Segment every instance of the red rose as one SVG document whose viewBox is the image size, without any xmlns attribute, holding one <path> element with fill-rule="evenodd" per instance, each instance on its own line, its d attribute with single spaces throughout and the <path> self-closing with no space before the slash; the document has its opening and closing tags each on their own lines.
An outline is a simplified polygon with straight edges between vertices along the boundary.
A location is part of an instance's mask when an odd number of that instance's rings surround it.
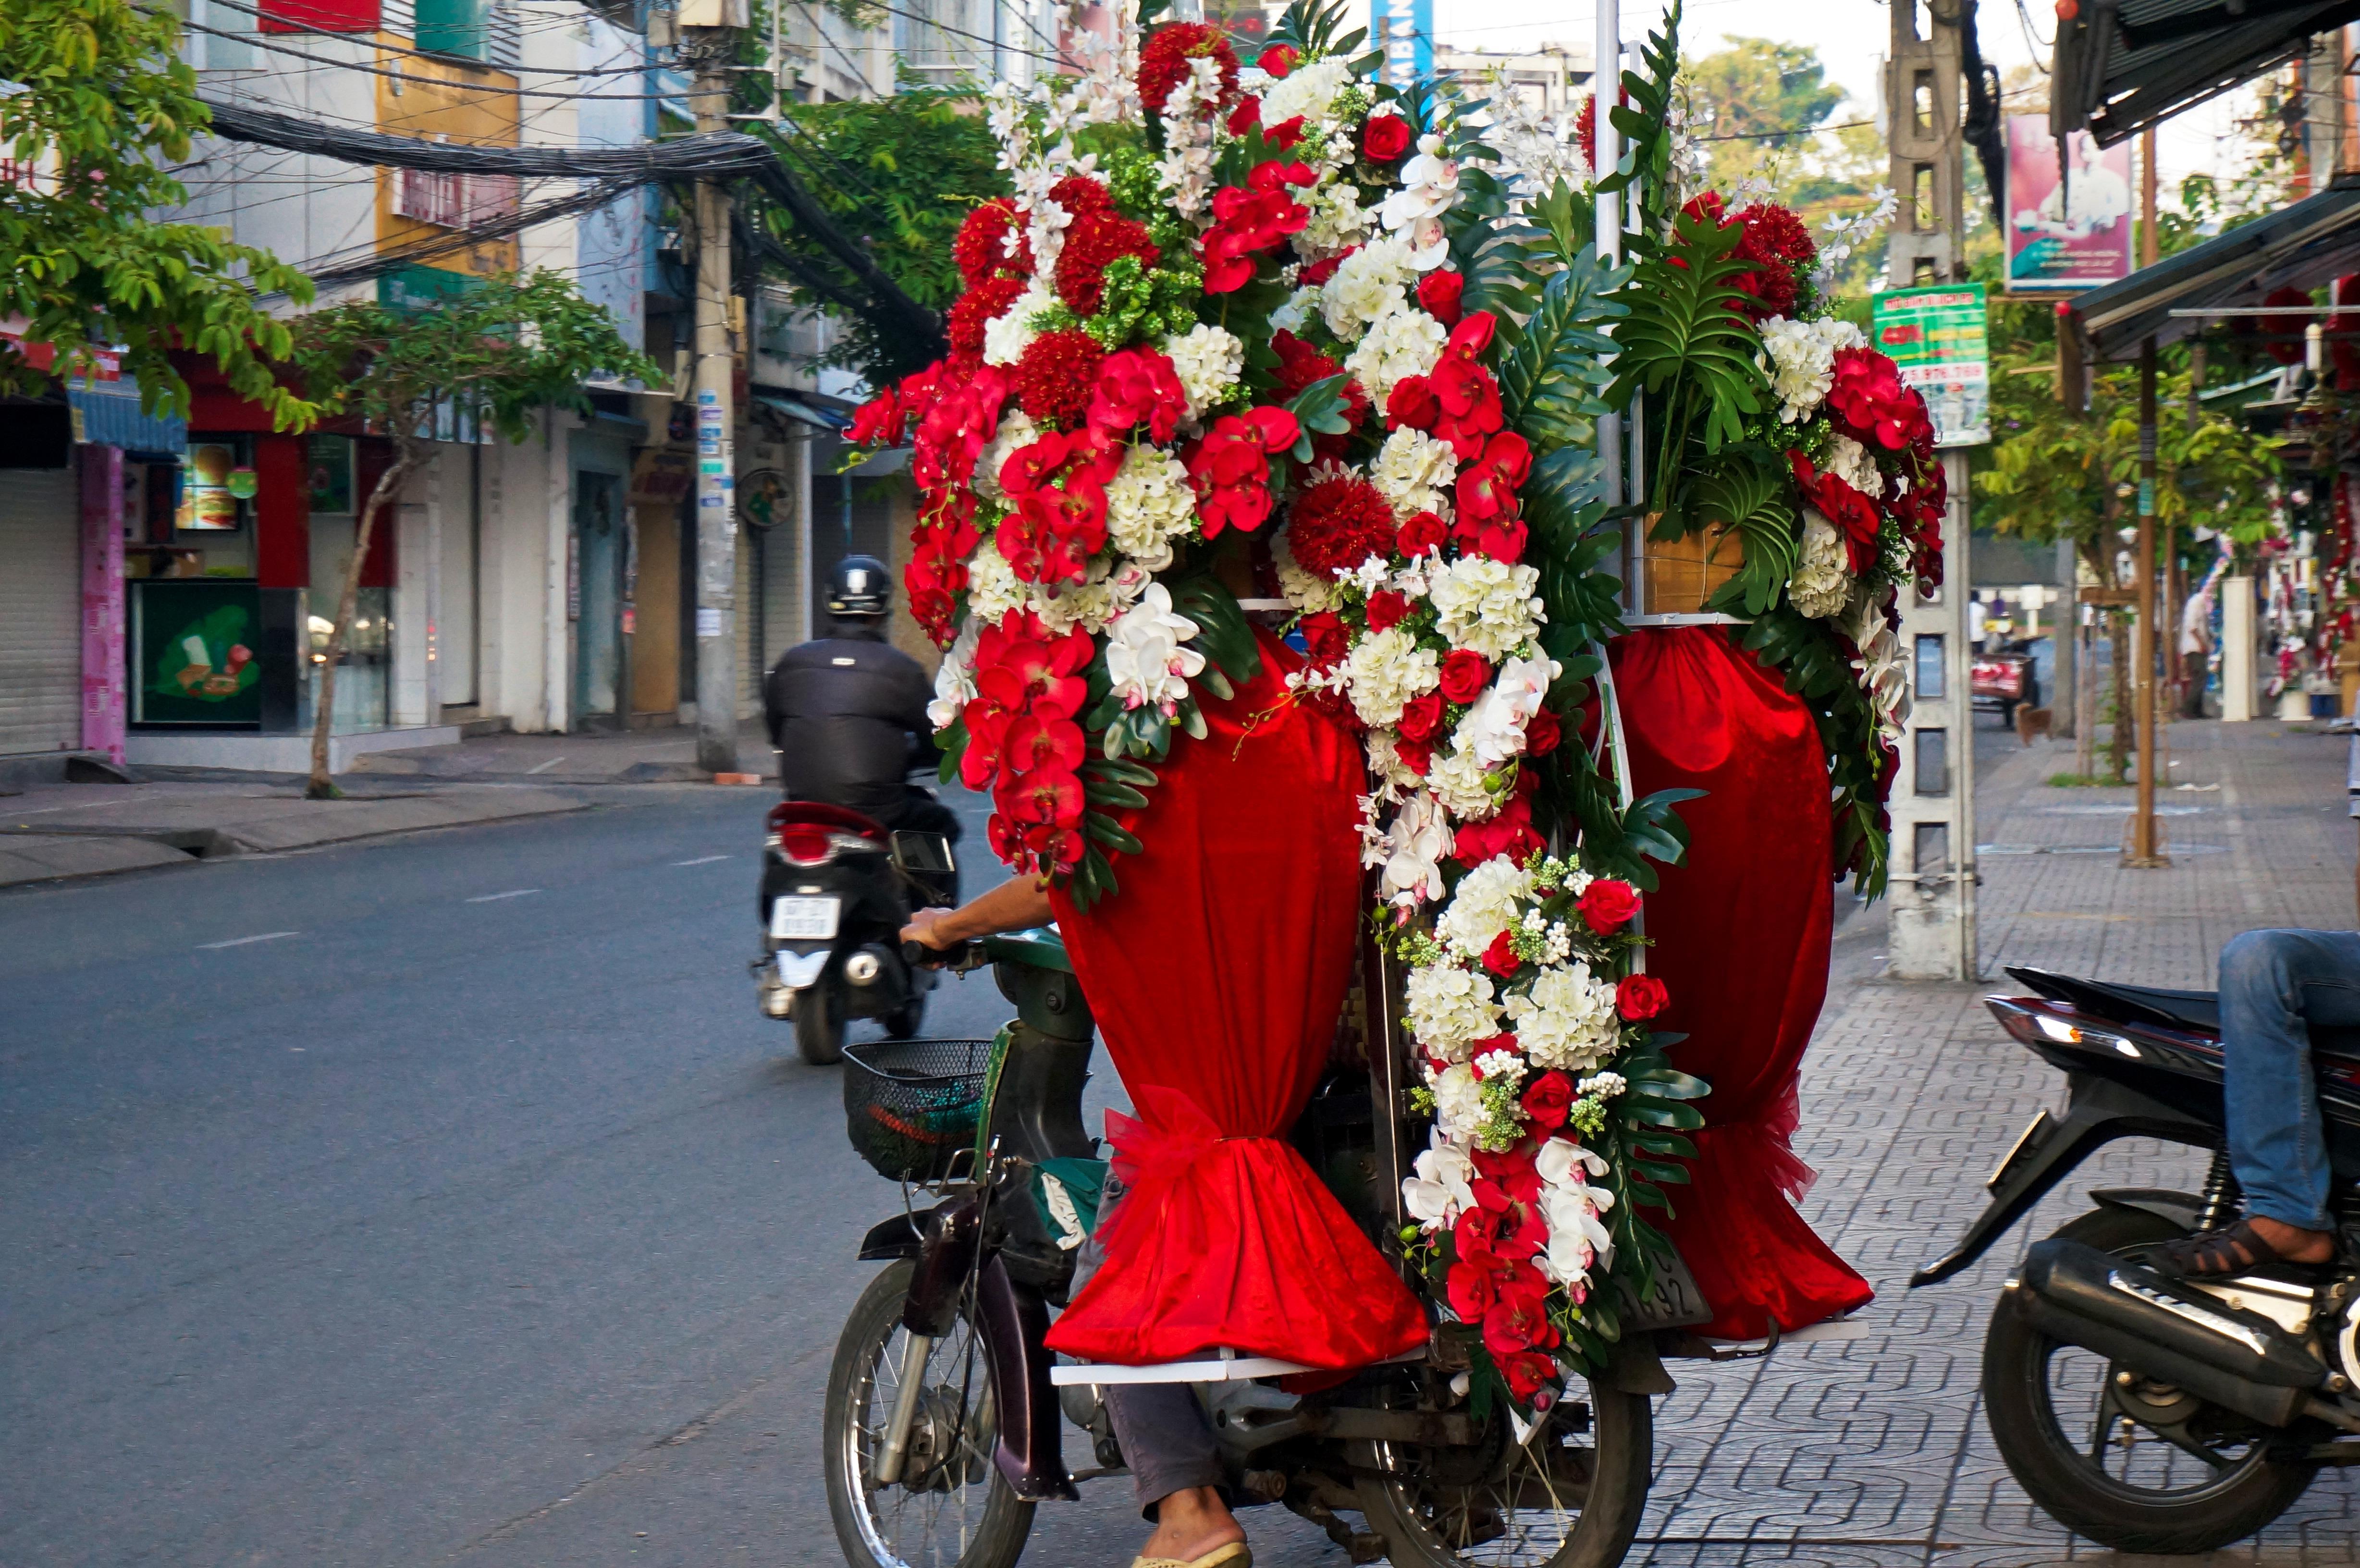
<svg viewBox="0 0 2360 1568">
<path fill-rule="evenodd" d="M 1415 742 L 1430 741 L 1440 729 L 1444 714 L 1443 699 L 1438 692 L 1427 691 L 1404 702 L 1396 728 L 1401 736 Z"/>
<path fill-rule="evenodd" d="M 1417 295 L 1421 306 L 1447 326 L 1455 326 L 1460 320 L 1464 278 L 1455 270 L 1437 269 L 1426 274 L 1417 284 Z"/>
<path fill-rule="evenodd" d="M 1274 79 L 1284 79 L 1290 73 L 1300 57 L 1298 51 L 1290 45 L 1275 44 L 1264 49 L 1256 60 L 1257 67 Z"/>
<path fill-rule="evenodd" d="M 1298 626 L 1305 639 L 1308 661 L 1314 668 L 1326 669 L 1344 658 L 1349 650 L 1349 635 L 1342 621 L 1332 612 L 1324 611 L 1304 616 Z"/>
<path fill-rule="evenodd" d="M 1243 96 L 1229 113 L 1225 122 L 1226 128 L 1233 136 L 1242 136 L 1247 131 L 1259 125 L 1260 100 L 1251 95 Z"/>
<path fill-rule="evenodd" d="M 1323 286 L 1334 277 L 1343 261 L 1360 247 L 1354 246 L 1304 266 L 1298 273 L 1298 287 L 1312 288 Z"/>
<path fill-rule="evenodd" d="M 1528 717 L 1524 728 L 1524 755 L 1535 757 L 1546 756 L 1560 745 L 1561 734 L 1559 723 L 1554 712 L 1543 706 Z"/>
<path fill-rule="evenodd" d="M 1425 431 L 1431 430 L 1442 409 L 1427 378 L 1420 376 L 1408 376 L 1397 382 L 1388 397 L 1385 412 L 1388 429 L 1410 428 Z"/>
<path fill-rule="evenodd" d="M 1579 898 L 1579 906 L 1583 918 L 1593 931 L 1601 935 L 1611 934 L 1628 923 L 1638 911 L 1640 905 L 1637 894 L 1631 885 L 1619 879 L 1602 878 L 1591 882 Z"/>
<path fill-rule="evenodd" d="M 1413 558 L 1437 550 L 1448 537 L 1448 530 L 1437 514 L 1431 511 L 1422 511 L 1402 523 L 1397 533 L 1396 547 L 1404 556 Z"/>
<path fill-rule="evenodd" d="M 1423 779 L 1431 769 L 1436 743 L 1430 739 L 1419 741 L 1397 735 L 1394 744 L 1395 755 L 1402 764 L 1413 773 Z"/>
<path fill-rule="evenodd" d="M 1856 573 L 1865 571 L 1876 560 L 1881 517 L 1872 499 L 1832 474 L 1819 474 L 1799 451 L 1788 452 L 1790 466 L 1807 501 L 1819 509 L 1845 539 L 1850 569 Z"/>
<path fill-rule="evenodd" d="M 1465 866 L 1471 866 L 1504 855 L 1520 866 L 1546 845 L 1531 823 L 1529 802 L 1520 796 L 1507 804 L 1488 821 L 1461 824 L 1454 838 L 1451 858 Z"/>
<path fill-rule="evenodd" d="M 1491 973 L 1503 978 L 1513 977 L 1521 966 L 1522 962 L 1511 948 L 1512 932 L 1502 930 L 1488 945 L 1480 959 L 1482 965 Z"/>
<path fill-rule="evenodd" d="M 1661 981 L 1649 975 L 1633 975 L 1623 978 L 1617 985 L 1617 1011 L 1624 1019 L 1634 1022 L 1642 1021 L 1660 1015 L 1668 1005 L 1668 992 Z"/>
<path fill-rule="evenodd" d="M 1371 114 L 1364 121 L 1360 143 L 1365 156 L 1373 162 L 1389 163 L 1400 158 L 1408 149 L 1413 139 L 1408 122 L 1399 114 Z"/>
<path fill-rule="evenodd" d="M 1382 589 L 1370 595 L 1366 604 L 1368 629 L 1371 634 L 1380 634 L 1404 620 L 1411 608 L 1409 600 L 1404 593 L 1391 589 Z"/>
<path fill-rule="evenodd" d="M 1563 1073 L 1552 1070 L 1541 1075 L 1527 1085 L 1521 1098 L 1521 1106 L 1536 1125 L 1554 1131 L 1566 1122 L 1574 1095 L 1572 1083 Z"/>
<path fill-rule="evenodd" d="M 1262 133 L 1265 140 L 1282 150 L 1291 150 L 1303 139 L 1304 116 L 1297 115 L 1276 125 L 1264 127 Z"/>
<path fill-rule="evenodd" d="M 1489 662 L 1471 649 L 1461 648 L 1451 651 L 1442 661 L 1439 673 L 1439 687 L 1444 697 L 1455 703 L 1470 703 L 1481 694 L 1491 681 L 1492 671 Z"/>
</svg>

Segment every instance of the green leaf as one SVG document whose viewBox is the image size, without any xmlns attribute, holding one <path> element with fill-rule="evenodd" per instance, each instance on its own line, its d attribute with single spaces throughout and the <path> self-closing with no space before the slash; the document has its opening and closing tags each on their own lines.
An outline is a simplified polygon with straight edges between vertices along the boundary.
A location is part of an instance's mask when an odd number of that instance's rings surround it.
<svg viewBox="0 0 2360 1568">
<path fill-rule="evenodd" d="M 1248 622 L 1234 595 L 1207 572 L 1198 572 L 1169 583 L 1175 612 L 1198 626 L 1197 647 L 1232 682 L 1251 682 L 1261 674 L 1261 657 L 1252 625 Z"/>
<path fill-rule="evenodd" d="M 1683 497 L 1688 530 L 1706 532 L 1717 547 L 1729 536 L 1735 535 L 1744 556 L 1738 572 L 1707 601 L 1707 609 L 1757 616 L 1775 605 L 1794 572 L 1799 549 L 1798 518 L 1792 502 L 1792 481 L 1783 462 L 1748 449 L 1737 449 L 1714 471 L 1690 484 Z"/>
</svg>

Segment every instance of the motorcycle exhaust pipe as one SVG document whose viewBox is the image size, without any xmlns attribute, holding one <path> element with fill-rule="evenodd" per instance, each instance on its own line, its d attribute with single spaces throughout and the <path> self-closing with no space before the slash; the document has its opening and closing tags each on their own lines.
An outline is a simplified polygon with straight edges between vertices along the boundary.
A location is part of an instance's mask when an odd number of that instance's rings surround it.
<svg viewBox="0 0 2360 1568">
<path fill-rule="evenodd" d="M 2331 1372 L 2307 1347 L 2267 1317 L 2229 1307 L 2215 1297 L 2080 1243 L 2054 1238 L 2034 1245 L 2007 1298 L 2021 1319 L 2048 1336 L 2092 1351 L 2271 1427 L 2285 1427 L 2306 1411 Z"/>
</svg>

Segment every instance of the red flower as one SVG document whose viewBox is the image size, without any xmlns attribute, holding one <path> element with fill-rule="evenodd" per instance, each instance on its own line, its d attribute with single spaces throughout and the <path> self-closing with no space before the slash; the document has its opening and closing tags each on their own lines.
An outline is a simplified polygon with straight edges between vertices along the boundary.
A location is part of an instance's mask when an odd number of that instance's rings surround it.
<svg viewBox="0 0 2360 1568">
<path fill-rule="evenodd" d="M 1855 348 L 1836 350 L 1833 379 L 1826 403 L 1840 430 L 1866 445 L 1896 452 L 1910 447 L 1923 436 L 1930 436 L 1931 425 L 1921 395 L 1901 382 L 1896 365 L 1886 356 L 1872 349 Z"/>
<path fill-rule="evenodd" d="M 1522 1107 L 1536 1125 L 1553 1131 L 1566 1122 L 1574 1095 L 1572 1083 L 1562 1072 L 1552 1070 L 1533 1080 L 1526 1087 L 1521 1098 Z"/>
<path fill-rule="evenodd" d="M 1547 1320 L 1546 1311 L 1547 1282 L 1538 1270 L 1526 1264 L 1503 1273 L 1494 1285 L 1497 1298 L 1483 1318 L 1483 1335 L 1486 1348 L 1497 1356 L 1508 1356 L 1535 1345 L 1553 1344 L 1557 1334 Z"/>
<path fill-rule="evenodd" d="M 849 444 L 858 447 L 899 445 L 902 437 L 906 419 L 898 396 L 898 389 L 889 387 L 860 407 L 847 434 Z"/>
<path fill-rule="evenodd" d="M 1161 114 L 1173 90 L 1191 74 L 1190 60 L 1208 57 L 1218 61 L 1219 80 L 1224 99 L 1236 91 L 1240 62 L 1222 30 L 1206 24 L 1183 22 L 1167 25 L 1157 29 L 1142 48 L 1137 83 L 1143 106 L 1150 112 Z"/>
<path fill-rule="evenodd" d="M 1115 210 L 1110 194 L 1102 181 L 1086 175 L 1076 174 L 1065 177 L 1051 187 L 1050 197 L 1074 219 L 1093 215 L 1112 213 Z"/>
<path fill-rule="evenodd" d="M 1480 1323 L 1497 1298 L 1492 1285 L 1493 1270 L 1474 1262 L 1463 1260 L 1449 1270 L 1446 1287 L 1448 1298 L 1452 1311 L 1462 1323 Z"/>
<path fill-rule="evenodd" d="M 1259 125 L 1260 99 L 1251 96 L 1242 96 L 1229 112 L 1225 121 L 1225 126 L 1231 136 L 1240 136 Z"/>
<path fill-rule="evenodd" d="M 1601 878 L 1591 882 L 1579 898 L 1579 906 L 1585 921 L 1593 931 L 1601 935 L 1611 934 L 1628 923 L 1638 911 L 1640 905 L 1635 889 L 1628 883 L 1618 879 Z"/>
<path fill-rule="evenodd" d="M 1385 414 L 1388 430 L 1406 428 L 1430 432 L 1441 414 L 1441 408 L 1429 381 L 1426 376 L 1412 375 L 1398 380 L 1388 397 Z"/>
<path fill-rule="evenodd" d="M 1504 930 L 1496 935 L 1480 956 L 1480 962 L 1485 969 L 1503 978 L 1513 977 L 1521 966 L 1522 962 L 1511 948 L 1512 932 Z"/>
<path fill-rule="evenodd" d="M 1087 414 L 1090 428 L 1118 438 L 1144 423 L 1153 441 L 1168 442 L 1175 436 L 1178 421 L 1186 414 L 1186 395 L 1168 355 L 1144 346 L 1127 349 L 1109 355 L 1100 364 L 1097 385 Z"/>
<path fill-rule="evenodd" d="M 953 360 L 970 367 L 981 365 L 987 322 L 1006 312 L 1026 287 L 1022 279 L 1002 276 L 980 280 L 950 306 L 945 316 L 945 330 Z"/>
<path fill-rule="evenodd" d="M 1289 450 L 1300 437 L 1300 427 L 1294 415 L 1282 408 L 1259 406 L 1241 414 L 1223 416 L 1184 459 L 1200 503 L 1199 518 L 1203 536 L 1209 540 L 1231 527 L 1251 532 L 1268 517 L 1273 503 L 1268 487 L 1268 456 Z"/>
<path fill-rule="evenodd" d="M 1283 150 L 1292 150 L 1303 138 L 1304 115 L 1296 115 L 1276 125 L 1262 128 L 1263 138 L 1272 145 Z"/>
<path fill-rule="evenodd" d="M 1361 147 L 1365 156 L 1375 163 L 1392 163 L 1407 153 L 1413 138 L 1408 122 L 1398 114 L 1371 114 L 1364 122 L 1361 134 Z"/>
<path fill-rule="evenodd" d="M 1352 570 L 1371 557 L 1387 560 L 1393 550 L 1395 530 L 1390 505 L 1371 483 L 1338 474 L 1306 485 L 1290 506 L 1287 538 L 1289 550 L 1302 569 L 1323 580 L 1331 580 L 1338 572 Z"/>
<path fill-rule="evenodd" d="M 1427 691 L 1409 700 L 1404 706 L 1395 728 L 1400 735 L 1415 742 L 1429 742 L 1439 731 L 1445 715 L 1443 697 L 1437 691 Z"/>
<path fill-rule="evenodd" d="M 1083 732 L 1077 724 L 1051 711 L 1029 713 L 1012 721 L 1002 742 L 1002 757 L 1009 771 L 1022 774 L 1043 769 L 1059 774 L 1070 774 L 1080 766 L 1087 748 Z"/>
<path fill-rule="evenodd" d="M 1023 413 L 1038 424 L 1061 430 L 1081 425 L 1090 405 L 1104 352 L 1095 339 L 1078 329 L 1043 332 L 1026 347 L 1016 366 L 1018 401 Z"/>
<path fill-rule="evenodd" d="M 1468 648 L 1458 648 L 1447 655 L 1440 665 L 1439 684 L 1441 694 L 1453 703 L 1472 703 L 1490 684 L 1492 672 L 1491 665 L 1479 653 Z"/>
<path fill-rule="evenodd" d="M 1491 313 L 1479 311 L 1463 319 L 1453 331 L 1444 353 L 1426 381 L 1439 408 L 1430 432 L 1450 443 L 1459 463 L 1470 463 L 1483 452 L 1487 437 L 1503 428 L 1504 418 L 1496 381 L 1477 357 L 1491 338 L 1495 322 Z"/>
<path fill-rule="evenodd" d="M 1668 993 L 1661 981 L 1649 975 L 1633 975 L 1623 978 L 1617 985 L 1617 1012 L 1626 1020 L 1636 1022 L 1654 1018 L 1661 1014 L 1668 1005 Z"/>
<path fill-rule="evenodd" d="M 995 543 L 1020 580 L 1046 583 L 1084 579 L 1088 558 L 1106 544 L 1107 485 L 1121 464 L 1122 448 L 1092 430 L 1052 432 L 1014 452 L 1001 467 L 1000 484 L 1015 508 L 994 533 Z"/>
<path fill-rule="evenodd" d="M 1308 662 L 1313 669 L 1327 669 L 1342 659 L 1349 652 L 1349 634 L 1340 618 L 1331 612 L 1322 611 L 1303 617 L 1297 626 L 1305 639 Z"/>
<path fill-rule="evenodd" d="M 1802 221 L 1790 210 L 1774 203 L 1758 203 L 1735 213 L 1735 221 L 1743 225 L 1744 234 L 1733 254 L 1736 258 L 1759 263 L 1755 270 L 1732 278 L 1731 285 L 1761 302 L 1743 312 L 1754 320 L 1793 314 L 1799 294 L 1798 272 L 1817 256 L 1817 248 Z"/>
<path fill-rule="evenodd" d="M 1424 275 L 1417 285 L 1417 295 L 1421 306 L 1447 326 L 1455 326 L 1460 320 L 1464 277 L 1455 270 L 1437 269 Z"/>
<path fill-rule="evenodd" d="M 1103 280 L 1107 267 L 1120 256 L 1134 256 L 1143 267 L 1153 267 L 1162 256 L 1144 225 L 1109 211 L 1077 215 L 1069 226 L 1054 268 L 1057 296 L 1079 317 L 1097 315 L 1103 302 Z"/>
<path fill-rule="evenodd" d="M 1252 279 L 1256 256 L 1306 227 L 1310 211 L 1287 195 L 1288 187 L 1311 185 L 1317 177 L 1307 165 L 1270 160 L 1251 169 L 1247 186 L 1223 186 L 1213 194 L 1214 226 L 1203 236 L 1201 254 L 1205 267 L 1207 294 L 1231 293 Z"/>
<path fill-rule="evenodd" d="M 1370 595 L 1365 607 L 1368 628 L 1371 635 L 1380 634 L 1404 620 L 1410 612 L 1410 603 L 1405 593 L 1393 589 L 1381 589 Z"/>
<path fill-rule="evenodd" d="M 1586 168 L 1594 169 L 1596 161 L 1596 125 L 1597 99 L 1594 93 L 1585 99 L 1577 117 L 1575 134 Z M 1627 91 L 1618 92 L 1617 104 L 1628 105 Z"/>
<path fill-rule="evenodd" d="M 1343 262 L 1361 247 L 1355 245 L 1303 267 L 1298 273 L 1298 286 L 1306 288 L 1322 287 L 1334 277 Z"/>
<path fill-rule="evenodd" d="M 1459 514 L 1454 535 L 1464 550 L 1513 564 L 1521 560 L 1526 539 L 1525 526 L 1516 517 L 1516 491 L 1530 471 L 1530 447 L 1521 435 L 1502 430 L 1491 435 L 1476 460 L 1460 470 L 1456 485 Z"/>
<path fill-rule="evenodd" d="M 1557 1370 L 1555 1358 L 1541 1353 L 1525 1351 L 1494 1358 L 1507 1383 L 1513 1398 L 1523 1404 L 1534 1405 L 1544 1391 L 1553 1387 Z"/>
<path fill-rule="evenodd" d="M 1016 229 L 1017 216 L 1012 199 L 1002 197 L 981 203 L 969 213 L 954 242 L 954 260 L 966 282 L 972 286 L 1005 273 L 1029 278 L 1034 265 L 1028 239 L 1021 239 L 1012 256 L 1007 246 L 1007 236 Z"/>
<path fill-rule="evenodd" d="M 1827 517 L 1846 539 L 1850 570 L 1858 574 L 1875 561 L 1881 518 L 1874 503 L 1857 489 L 1831 474 L 1819 474 L 1801 452 L 1789 451 L 1790 465 L 1806 499 Z"/>
<path fill-rule="evenodd" d="M 1546 845 L 1532 825 L 1529 801 L 1519 795 L 1488 821 L 1461 824 L 1454 838 L 1451 858 L 1470 867 L 1504 855 L 1519 865 Z"/>
<path fill-rule="evenodd" d="M 1397 533 L 1396 547 L 1404 557 L 1413 558 L 1438 550 L 1448 536 L 1448 528 L 1438 515 L 1431 511 L 1421 511 L 1400 524 Z"/>
<path fill-rule="evenodd" d="M 1283 79 L 1289 75 L 1300 57 L 1298 51 L 1290 45 L 1275 44 L 1264 49 L 1256 60 L 1257 67 L 1274 79 Z"/>
<path fill-rule="evenodd" d="M 1560 724 L 1555 713 L 1544 705 L 1527 718 L 1524 728 L 1524 755 L 1533 757 L 1543 757 L 1555 750 L 1560 742 Z"/>
</svg>

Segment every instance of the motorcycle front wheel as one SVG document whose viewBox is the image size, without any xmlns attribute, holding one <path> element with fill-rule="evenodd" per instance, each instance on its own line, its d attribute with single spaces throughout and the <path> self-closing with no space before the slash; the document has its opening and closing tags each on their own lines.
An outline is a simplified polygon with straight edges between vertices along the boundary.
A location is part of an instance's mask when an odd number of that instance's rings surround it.
<svg viewBox="0 0 2360 1568">
<path fill-rule="evenodd" d="M 908 1334 L 900 1323 L 915 1264 L 901 1259 L 885 1269 L 859 1297 L 840 1337 L 829 1376 L 823 1417 L 824 1467 L 830 1513 L 847 1563 L 860 1568 L 1012 1568 L 1023 1549 L 1035 1507 L 1018 1498 L 992 1461 L 999 1436 L 980 1336 L 965 1310 L 948 1334 L 929 1347 L 916 1384 L 920 1389 L 900 1480 L 889 1486 L 877 1483 L 875 1473 L 908 1363 Z"/>
<path fill-rule="evenodd" d="M 1484 1442 L 1472 1449 L 1433 1449 L 1382 1443 L 1375 1444 L 1376 1470 L 1359 1478 L 1358 1490 L 1367 1525 L 1385 1539 L 1394 1568 L 1613 1568 L 1623 1562 L 1641 1523 L 1651 1477 L 1653 1410 L 1648 1398 L 1592 1383 L 1586 1405 L 1568 1395 L 1529 1443 L 1516 1443 L 1504 1411 L 1494 1410 Z"/>
<path fill-rule="evenodd" d="M 843 1006 L 830 977 L 825 975 L 797 996 L 792 1015 L 798 1051 L 804 1062 L 814 1066 L 833 1065 L 841 1060 L 844 1039 Z"/>
<path fill-rule="evenodd" d="M 2112 1363 L 2102 1355 L 2054 1340 L 2024 1323 L 2004 1300 L 1994 1312 L 1984 1347 L 1983 1392 L 1992 1436 L 2009 1470 L 2038 1507 L 2075 1532 L 2123 1552 L 2176 1555 L 2207 1552 L 2254 1534 L 2284 1512 L 2311 1484 L 2316 1467 L 2272 1457 L 2272 1431 Z M 2055 1236 L 2120 1256 L 2132 1256 L 2185 1234 L 2176 1224 L 2145 1211 L 2105 1207 L 2067 1224 Z"/>
</svg>

